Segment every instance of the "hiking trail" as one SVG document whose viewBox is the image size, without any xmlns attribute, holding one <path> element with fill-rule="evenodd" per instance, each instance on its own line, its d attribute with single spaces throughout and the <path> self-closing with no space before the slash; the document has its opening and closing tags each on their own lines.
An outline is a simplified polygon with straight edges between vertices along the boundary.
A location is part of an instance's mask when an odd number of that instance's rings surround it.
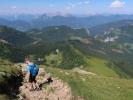
<svg viewBox="0 0 133 100">
<path fill-rule="evenodd" d="M 20 93 L 18 96 L 20 98 L 17 100 L 73 100 L 73 98 L 72 94 L 71 89 L 68 85 L 69 84 L 65 83 L 61 80 L 57 78 L 53 78 L 52 76 L 53 83 L 52 81 L 50 84 L 44 82 L 45 80 L 45 78 L 47 75 L 44 70 L 44 68 L 39 68 L 39 75 L 38 73 L 37 80 L 36 78 L 38 84 L 41 85 L 41 89 L 37 91 L 38 90 L 32 91 L 30 91 L 28 87 L 28 83 L 23 81 L 22 84 L 19 89 Z M 79 98 L 81 97 L 77 97 L 76 100 L 83 100 Z M 22 70 L 23 72 L 23 68 L 22 66 Z"/>
</svg>

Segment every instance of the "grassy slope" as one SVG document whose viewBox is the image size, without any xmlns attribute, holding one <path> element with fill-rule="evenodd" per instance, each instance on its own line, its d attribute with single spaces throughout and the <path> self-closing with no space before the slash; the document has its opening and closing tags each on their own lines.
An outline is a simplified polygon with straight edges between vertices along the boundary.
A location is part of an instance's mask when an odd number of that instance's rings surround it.
<svg viewBox="0 0 133 100">
<path fill-rule="evenodd" d="M 81 75 L 79 74 L 71 71 L 69 70 L 65 70 L 54 68 L 49 68 L 48 66 L 47 71 L 52 73 L 53 76 L 56 76 L 62 79 L 68 83 L 71 87 L 74 94 L 74 95 L 78 95 L 81 96 L 87 100 L 132 100 L 133 96 L 133 80 L 121 79 L 117 78 L 103 77 L 96 75 L 97 76 Z M 69 76 L 68 74 L 69 72 Z"/>
<path fill-rule="evenodd" d="M 15 85 L 14 81 L 17 82 L 16 80 L 18 75 L 20 75 L 20 71 L 14 67 L 13 66 L 13 65 L 10 61 L 6 60 L 4 60 L 0 59 L 0 86 L 3 86 L 1 87 L 0 88 L 0 100 L 8 100 L 12 98 L 8 96 L 9 94 L 7 93 L 11 90 L 8 90 L 9 86 L 10 85 L 14 83 Z M 2 74 L 5 73 L 4 75 Z"/>
<path fill-rule="evenodd" d="M 53 73 L 51 74 L 54 76 L 56 76 L 62 79 L 68 83 L 71 87 L 74 94 L 74 95 L 78 95 L 84 98 L 86 99 L 84 100 L 132 100 L 133 96 L 133 80 L 131 79 L 124 79 L 119 78 L 119 74 L 120 75 L 126 76 L 124 72 L 123 74 L 122 72 L 118 74 L 119 69 L 112 70 L 114 69 L 111 69 L 115 67 L 115 65 L 112 65 L 112 67 L 108 67 L 107 62 L 108 64 L 108 61 L 101 59 L 92 57 L 87 60 L 88 62 L 88 68 L 87 66 L 83 68 L 83 69 L 94 73 L 98 75 L 94 76 L 90 75 L 85 75 L 75 72 L 74 72 L 71 70 L 65 70 L 57 68 L 47 67 L 46 68 L 47 72 Z M 116 70 L 118 71 L 115 71 Z"/>
<path fill-rule="evenodd" d="M 85 67 L 85 70 L 95 73 L 101 76 L 112 77 L 117 77 L 128 78 L 130 77 L 119 68 L 117 68 L 119 67 L 115 65 L 109 61 L 104 59 L 93 57 L 89 57 L 91 58 L 87 59 L 88 67 Z"/>
<path fill-rule="evenodd" d="M 60 68 L 52 67 L 46 67 L 47 72 L 53 73 L 51 74 L 54 76 L 56 76 L 62 79 L 68 83 L 71 87 L 74 94 L 74 95 L 78 95 L 81 96 L 87 100 L 132 100 L 133 94 L 132 96 L 133 85 L 132 87 L 133 80 L 124 79 L 130 77 L 126 74 L 118 67 L 109 61 L 105 59 L 97 58 L 99 57 L 88 56 L 88 57 L 86 56 L 81 52 L 77 49 L 72 46 L 71 47 L 72 51 L 74 51 L 75 52 L 70 52 L 71 50 L 64 48 L 66 49 L 60 50 L 67 52 L 65 58 L 69 58 L 68 59 L 72 58 L 71 61 L 72 63 L 74 59 L 77 59 L 77 56 L 72 55 L 74 54 L 78 55 L 79 59 L 81 59 L 84 61 L 83 68 L 81 69 L 88 71 L 88 72 L 92 72 L 96 74 L 96 76 L 88 75 L 82 75 L 78 73 L 73 72 L 70 68 L 69 70 L 62 69 L 66 67 L 61 66 L 61 70 Z M 70 63 L 69 60 L 65 59 L 67 60 L 65 61 Z M 80 65 L 75 67 L 79 67 L 80 69 Z M 68 53 L 69 51 L 70 53 L 70 54 Z M 122 76 L 123 79 L 121 79 Z M 65 64 L 68 65 L 70 64 Z M 77 61 L 76 63 L 78 63 Z"/>
<path fill-rule="evenodd" d="M 110 61 L 89 55 L 91 57 L 88 57 L 78 49 L 77 49 L 72 45 L 63 43 L 58 43 L 58 45 L 50 45 L 51 48 L 53 49 L 49 48 L 45 51 L 49 51 L 49 53 L 56 50 L 57 49 L 59 49 L 60 52 L 63 53 L 63 64 L 62 62 L 60 67 L 59 65 L 58 68 L 54 66 L 52 67 L 46 67 L 47 71 L 53 74 L 53 76 L 56 76 L 62 79 L 68 83 L 71 87 L 73 91 L 74 95 L 78 95 L 84 97 L 85 99 L 86 100 L 113 100 L 111 99 L 118 100 L 132 100 L 132 92 L 133 88 L 132 84 L 133 82 L 132 80 L 124 79 L 120 79 L 120 77 L 124 78 L 127 77 L 125 78 L 129 77 L 118 67 L 110 62 Z M 84 66 L 83 69 L 87 71 L 93 72 L 93 73 L 97 74 L 96 76 L 82 75 L 79 74 L 72 71 L 71 68 L 75 67 L 79 67 L 83 65 Z M 40 47 L 45 47 L 45 50 L 48 46 L 42 46 Z M 44 50 L 42 49 L 38 49 L 36 50 L 41 50 L 40 52 Z M 70 70 L 66 70 L 63 68 L 66 68 Z M 69 76 L 68 74 L 69 72 Z"/>
<path fill-rule="evenodd" d="M 107 65 L 108 61 L 102 59 L 94 58 L 90 58 L 88 61 L 89 67 L 86 68 L 87 70 L 97 74 L 99 75 L 106 76 L 114 77 L 118 77 L 118 76 L 114 70 L 110 69 Z"/>
</svg>

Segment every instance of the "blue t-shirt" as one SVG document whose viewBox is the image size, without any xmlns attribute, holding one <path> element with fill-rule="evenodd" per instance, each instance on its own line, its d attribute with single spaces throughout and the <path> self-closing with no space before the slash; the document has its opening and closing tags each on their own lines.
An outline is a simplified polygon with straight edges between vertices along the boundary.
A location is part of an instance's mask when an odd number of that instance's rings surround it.
<svg viewBox="0 0 133 100">
<path fill-rule="evenodd" d="M 39 69 L 37 65 L 32 63 L 27 66 L 27 70 L 32 76 L 36 76 L 38 73 Z"/>
</svg>

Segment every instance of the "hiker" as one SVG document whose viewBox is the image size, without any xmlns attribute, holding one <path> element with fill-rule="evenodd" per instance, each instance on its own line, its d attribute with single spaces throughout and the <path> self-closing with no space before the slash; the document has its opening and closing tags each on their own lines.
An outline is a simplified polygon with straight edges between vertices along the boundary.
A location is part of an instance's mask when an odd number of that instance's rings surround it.
<svg viewBox="0 0 133 100">
<path fill-rule="evenodd" d="M 39 69 L 36 64 L 35 64 L 29 60 L 26 61 L 27 65 L 27 75 L 28 81 L 30 84 L 30 90 L 40 89 L 39 88 L 39 87 L 37 83 L 36 82 L 36 77 L 38 74 Z"/>
</svg>

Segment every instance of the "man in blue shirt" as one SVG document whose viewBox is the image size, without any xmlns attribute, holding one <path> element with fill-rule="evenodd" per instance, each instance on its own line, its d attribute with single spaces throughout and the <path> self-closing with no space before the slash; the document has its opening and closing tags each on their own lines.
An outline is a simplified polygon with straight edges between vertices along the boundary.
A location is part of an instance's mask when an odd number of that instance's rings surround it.
<svg viewBox="0 0 133 100">
<path fill-rule="evenodd" d="M 37 65 L 32 62 L 28 61 L 26 62 L 27 64 L 27 72 L 28 80 L 31 85 L 30 86 L 30 90 L 33 90 L 39 88 L 39 87 L 36 83 L 36 76 L 38 75 L 39 69 Z"/>
</svg>

